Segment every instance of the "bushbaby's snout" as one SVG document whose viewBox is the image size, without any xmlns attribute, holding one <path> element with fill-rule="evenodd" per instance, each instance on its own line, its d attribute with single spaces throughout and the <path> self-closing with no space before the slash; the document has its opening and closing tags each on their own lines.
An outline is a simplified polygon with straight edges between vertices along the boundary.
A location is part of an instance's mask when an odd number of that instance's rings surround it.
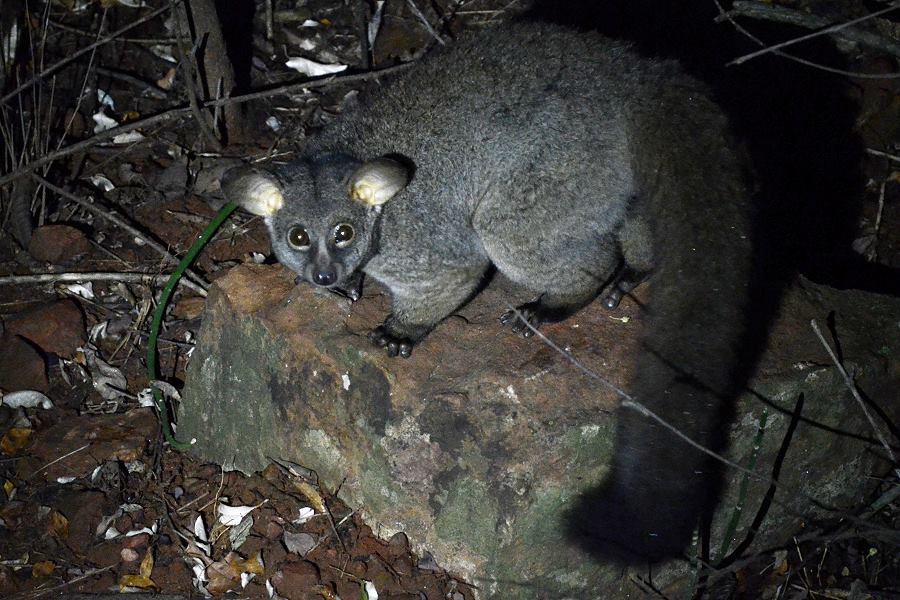
<svg viewBox="0 0 900 600">
<path fill-rule="evenodd" d="M 324 287 L 332 286 L 337 280 L 337 276 L 334 270 L 327 269 L 329 270 L 315 270 L 313 273 L 312 280 L 314 284 Z"/>
</svg>

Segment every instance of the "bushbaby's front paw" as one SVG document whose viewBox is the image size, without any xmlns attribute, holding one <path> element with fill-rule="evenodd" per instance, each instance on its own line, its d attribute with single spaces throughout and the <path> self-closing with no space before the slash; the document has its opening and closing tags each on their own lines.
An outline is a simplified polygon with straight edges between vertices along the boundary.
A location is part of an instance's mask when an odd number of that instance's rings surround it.
<svg viewBox="0 0 900 600">
<path fill-rule="evenodd" d="M 373 344 L 384 349 L 390 357 L 399 355 L 403 358 L 409 358 L 414 344 L 410 339 L 396 337 L 390 334 L 384 326 L 379 326 L 370 332 L 369 337 Z"/>
</svg>

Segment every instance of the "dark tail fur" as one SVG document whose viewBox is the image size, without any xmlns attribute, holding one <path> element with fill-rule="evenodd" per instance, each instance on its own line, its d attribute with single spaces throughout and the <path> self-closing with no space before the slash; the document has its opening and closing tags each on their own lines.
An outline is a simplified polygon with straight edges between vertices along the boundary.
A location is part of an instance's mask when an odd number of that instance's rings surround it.
<svg viewBox="0 0 900 600">
<path fill-rule="evenodd" d="M 630 136 L 633 166 L 638 184 L 637 212 L 651 224 L 654 263 L 642 343 L 630 391 L 635 400 L 700 445 L 718 452 L 724 448 L 734 395 L 742 382 L 741 346 L 745 333 L 752 256 L 747 189 L 741 160 L 729 138 L 725 116 L 699 85 L 687 80 L 684 87 L 661 89 L 654 98 L 644 98 L 632 116 Z M 683 553 L 700 519 L 710 514 L 719 493 L 721 469 L 716 460 L 692 446 L 650 417 L 624 406 L 618 411 L 617 450 L 608 479 L 598 488 L 584 495 L 569 516 L 571 533 L 586 549 L 605 558 L 653 561 Z"/>
</svg>

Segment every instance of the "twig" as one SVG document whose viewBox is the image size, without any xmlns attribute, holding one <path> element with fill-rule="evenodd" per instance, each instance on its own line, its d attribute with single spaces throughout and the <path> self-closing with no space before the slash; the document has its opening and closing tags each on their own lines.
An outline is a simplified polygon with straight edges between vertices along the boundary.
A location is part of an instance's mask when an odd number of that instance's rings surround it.
<svg viewBox="0 0 900 600">
<path fill-rule="evenodd" d="M 175 38 L 134 38 L 118 37 L 117 41 L 121 43 L 127 43 L 147 45 L 170 45 L 175 43 Z M 48 18 L 47 24 L 52 27 L 59 29 L 84 37 L 89 37 L 93 38 L 97 36 L 95 34 Z"/>
<path fill-rule="evenodd" d="M 88 201 L 53 184 L 36 174 L 32 174 L 32 178 L 49 190 L 77 204 L 89 212 L 118 226 L 145 243 L 168 261 L 177 265 L 180 261 L 160 244 L 149 238 L 125 221 L 110 211 L 102 209 Z M 209 284 L 200 275 L 188 269 L 186 273 L 194 283 L 205 289 Z"/>
<path fill-rule="evenodd" d="M 117 567 L 117 563 L 104 567 L 90 570 L 70 580 L 56 586 L 39 590 L 33 590 L 29 592 L 25 592 L 18 596 L 11 596 L 10 600 L 17 598 L 21 598 L 36 599 L 56 592 L 81 581 L 111 570 Z"/>
<path fill-rule="evenodd" d="M 866 148 L 865 152 L 871 155 L 879 157 L 888 159 L 889 161 L 900 162 L 900 155 L 891 154 L 886 152 L 870 148 Z"/>
<path fill-rule="evenodd" d="M 790 24 L 808 29 L 828 28 L 833 23 L 828 18 L 812 14 L 805 13 L 777 5 L 758 2 L 735 1 L 728 14 Z M 900 57 L 900 45 L 879 35 L 852 27 L 846 27 L 839 31 L 831 31 L 827 29 L 816 33 L 828 33 L 843 41 L 862 45 Z M 722 20 L 722 15 L 716 20 Z"/>
<path fill-rule="evenodd" d="M 34 284 L 60 282 L 103 281 L 138 283 L 148 285 L 155 285 L 168 279 L 170 274 L 160 274 L 154 275 L 145 273 L 125 272 L 70 272 L 68 273 L 50 273 L 19 275 L 13 275 L 0 277 L 0 286 L 6 285 Z M 197 294 L 206 297 L 207 291 L 189 280 L 181 279 L 182 283 Z"/>
<path fill-rule="evenodd" d="M 42 471 L 55 464 L 79 452 L 84 450 L 92 444 L 90 442 L 55 459 L 46 464 L 35 471 L 28 477 L 28 480 L 32 479 Z"/>
<path fill-rule="evenodd" d="M 812 319 L 810 323 L 813 330 L 831 358 L 836 367 L 843 378 L 845 384 L 857 402 L 871 426 L 877 438 L 885 449 L 893 464 L 897 466 L 897 461 L 892 449 L 865 404 L 854 382 L 838 359 L 832 348 L 825 339 L 815 319 Z M 895 473 L 900 477 L 900 468 L 895 468 Z"/>
<path fill-rule="evenodd" d="M 781 57 L 806 66 L 838 75 L 860 79 L 888 79 L 900 77 L 900 73 L 884 74 L 874 74 L 843 70 L 813 62 L 779 50 L 772 50 L 774 54 Z M 761 47 L 765 47 L 765 43 L 755 36 L 742 26 L 728 13 L 724 9 L 718 0 L 713 0 L 719 12 L 719 16 L 716 20 L 726 19 L 740 33 Z"/>
<path fill-rule="evenodd" d="M 508 305 L 509 310 L 522 319 L 531 331 L 549 347 L 562 355 L 579 370 L 617 394 L 622 400 L 620 405 L 624 408 L 633 409 L 650 418 L 692 447 L 708 455 L 723 464 L 760 482 L 768 484 L 793 497 L 801 497 L 815 505 L 833 514 L 838 515 L 852 522 L 861 523 L 865 521 L 825 505 L 816 497 L 800 489 L 785 485 L 774 477 L 759 474 L 723 456 L 693 440 L 628 394 L 584 365 L 569 353 L 562 349 L 525 319 L 517 308 Z M 786 513 L 795 516 L 806 518 L 785 502 L 775 498 L 773 493 L 772 502 L 782 507 Z"/>
<path fill-rule="evenodd" d="M 446 45 L 445 41 L 440 37 L 430 24 L 425 16 L 420 10 L 413 0 L 407 0 L 407 4 L 410 8 L 410 9 L 419 20 L 431 36 L 442 46 Z"/>
<path fill-rule="evenodd" d="M 192 47 L 190 51 L 186 50 L 183 38 L 186 34 L 185 29 L 189 7 L 183 4 L 180 11 L 175 6 L 176 0 L 171 0 L 179 35 L 176 47 L 180 56 L 182 69 L 182 74 L 185 84 L 191 111 L 202 135 L 216 151 L 220 152 L 223 148 L 222 143 L 216 136 L 201 108 L 195 76 L 200 70 L 196 62 L 196 45 Z M 186 32 L 189 37 L 190 32 Z"/>
<path fill-rule="evenodd" d="M 584 365 L 573 356 L 558 346 L 525 318 L 518 309 L 510 305 L 507 307 L 537 336 L 552 349 L 564 356 L 568 361 L 585 374 L 599 382 L 605 387 L 611 390 L 621 398 L 621 407 L 632 409 L 652 419 L 671 432 L 677 437 L 694 448 L 710 456 L 720 462 L 750 477 L 766 483 L 778 485 L 778 483 L 771 478 L 760 475 L 695 441 L 652 411 L 628 393 Z"/>
<path fill-rule="evenodd" d="M 184 117 L 191 113 L 189 106 L 171 109 L 148 118 L 130 122 L 96 134 L 89 138 L 43 156 L 17 168 L 0 177 L 1 186 L 49 163 L 69 155 L 84 151 L 93 146 L 122 134 L 138 129 L 145 128 Z M 237 96 L 222 98 L 203 103 L 203 107 L 215 107 L 233 103 L 243 103 L 276 96 L 293 94 L 303 90 L 353 83 L 375 79 L 384 75 L 396 73 L 410 68 L 415 63 L 406 63 L 392 67 L 353 75 L 337 76 L 328 76 L 300 83 L 293 83 L 268 90 Z"/>
<path fill-rule="evenodd" d="M 737 58 L 728 63 L 730 65 L 738 65 L 757 57 L 811 39 L 827 34 L 833 34 L 846 29 L 854 25 L 874 18 L 900 8 L 900 3 L 894 2 L 885 8 L 855 19 L 841 23 L 836 24 L 814 32 L 773 45 Z"/>
<path fill-rule="evenodd" d="M 166 91 L 161 89 L 153 83 L 144 80 L 131 74 L 108 68 L 98 66 L 94 69 L 100 75 L 120 80 L 130 85 L 140 88 L 154 98 L 162 100 L 166 99 L 170 96 Z"/>
<path fill-rule="evenodd" d="M 73 54 L 42 70 L 27 81 L 5 95 L 0 100 L 0 104 L 4 104 L 10 99 L 14 97 L 26 89 L 34 85 L 44 78 L 85 54 L 92 51 L 96 48 L 114 40 L 126 32 L 144 23 L 169 10 L 169 6 L 165 5 L 96 42 L 85 47 L 77 51 Z M 181 0 L 173 0 L 178 3 Z"/>
</svg>

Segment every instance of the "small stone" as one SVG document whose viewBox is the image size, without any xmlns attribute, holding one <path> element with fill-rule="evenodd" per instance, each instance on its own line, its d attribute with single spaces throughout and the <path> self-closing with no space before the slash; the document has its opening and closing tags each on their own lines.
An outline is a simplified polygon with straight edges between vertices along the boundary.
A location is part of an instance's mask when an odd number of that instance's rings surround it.
<svg viewBox="0 0 900 600">
<path fill-rule="evenodd" d="M 44 357 L 29 343 L 21 337 L 5 332 L 0 338 L 0 388 L 7 392 L 26 390 L 34 390 L 46 393 L 49 387 Z"/>
<path fill-rule="evenodd" d="M 388 543 L 388 550 L 387 555 L 391 557 L 397 557 L 401 555 L 409 553 L 409 540 L 405 533 L 401 531 L 394 534 L 390 539 Z"/>
<path fill-rule="evenodd" d="M 187 297 L 179 300 L 173 307 L 171 312 L 172 316 L 181 319 L 191 320 L 200 317 L 205 305 L 205 298 L 201 297 Z"/>
<path fill-rule="evenodd" d="M 136 551 L 130 548 L 123 548 L 120 552 L 120 556 L 123 562 L 135 562 L 140 558 L 140 554 Z"/>
<path fill-rule="evenodd" d="M 364 578 L 367 572 L 368 568 L 365 562 L 358 560 L 353 560 L 346 566 L 345 570 L 349 573 L 355 577 L 360 579 Z"/>
<path fill-rule="evenodd" d="M 61 264 L 73 261 L 74 259 L 91 251 L 91 245 L 86 235 L 77 228 L 62 224 L 52 224 L 39 227 L 34 230 L 28 246 L 28 251 L 36 260 L 53 264 Z"/>
<path fill-rule="evenodd" d="M 127 537 L 124 545 L 128 548 L 139 548 L 147 546 L 149 542 L 149 537 L 147 533 L 143 533 Z"/>
<path fill-rule="evenodd" d="M 307 561 L 296 561 L 286 563 L 272 575 L 272 583 L 280 595 L 291 600 L 302 598 L 305 590 L 310 590 L 321 582 L 319 570 L 315 564 Z"/>
<path fill-rule="evenodd" d="M 87 340 L 86 328 L 83 314 L 77 301 L 66 299 L 46 303 L 14 315 L 5 322 L 7 332 L 18 335 L 33 343 L 45 352 L 68 358 L 74 355 L 75 349 L 85 344 Z"/>
<path fill-rule="evenodd" d="M 317 541 L 313 536 L 307 533 L 294 533 L 285 531 L 283 538 L 284 544 L 288 551 L 299 555 L 304 556 L 316 545 Z"/>
</svg>

